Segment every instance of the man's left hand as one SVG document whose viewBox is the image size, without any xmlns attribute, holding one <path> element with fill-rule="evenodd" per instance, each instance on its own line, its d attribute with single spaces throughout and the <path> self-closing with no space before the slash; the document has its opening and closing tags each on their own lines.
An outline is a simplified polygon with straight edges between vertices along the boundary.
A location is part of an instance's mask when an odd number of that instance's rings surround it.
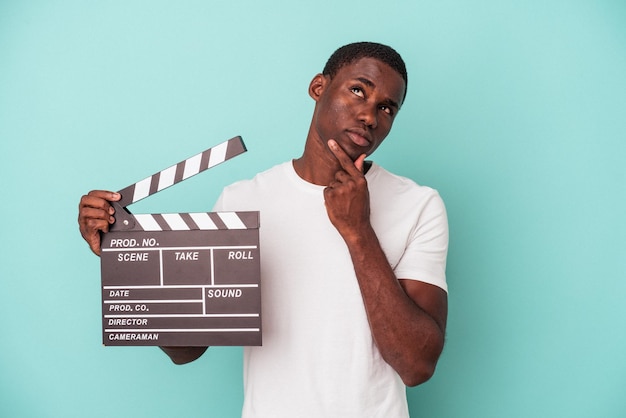
<svg viewBox="0 0 626 418">
<path fill-rule="evenodd" d="M 344 238 L 355 237 L 364 227 L 370 227 L 369 219 L 370 213 L 369 193 L 366 180 L 363 172 L 364 162 L 366 155 L 362 154 L 353 162 L 342 148 L 332 139 L 328 141 L 329 147 L 339 162 L 341 167 L 335 174 L 334 180 L 324 190 L 325 203 L 330 221 Z"/>
</svg>

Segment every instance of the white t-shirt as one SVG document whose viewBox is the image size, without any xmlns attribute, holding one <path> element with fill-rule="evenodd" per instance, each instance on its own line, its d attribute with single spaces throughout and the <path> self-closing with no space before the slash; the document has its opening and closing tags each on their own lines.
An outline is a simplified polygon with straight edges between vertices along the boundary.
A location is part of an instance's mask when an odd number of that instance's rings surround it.
<svg viewBox="0 0 626 418">
<path fill-rule="evenodd" d="M 260 250 L 263 335 L 263 346 L 244 348 L 244 395 L 243 418 L 341 417 L 370 418 L 408 417 L 405 387 L 399 376 L 382 358 L 373 341 L 361 295 L 346 244 L 329 220 L 324 204 L 323 187 L 308 183 L 297 175 L 290 161 L 257 175 L 254 179 L 233 184 L 225 189 L 216 204 L 214 211 L 260 211 Z M 448 237 L 447 217 L 443 203 L 436 190 L 418 185 L 408 179 L 393 175 L 374 163 L 366 175 L 370 192 L 371 222 L 397 278 L 421 280 L 447 290 L 445 272 Z"/>
</svg>

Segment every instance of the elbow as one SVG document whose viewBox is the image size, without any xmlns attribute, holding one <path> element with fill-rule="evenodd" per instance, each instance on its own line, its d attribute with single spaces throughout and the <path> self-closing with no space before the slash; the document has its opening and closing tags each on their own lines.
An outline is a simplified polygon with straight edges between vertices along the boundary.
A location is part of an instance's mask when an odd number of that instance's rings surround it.
<svg viewBox="0 0 626 418">
<path fill-rule="evenodd" d="M 162 351 L 166 353 L 173 363 L 177 365 L 182 365 L 187 364 L 196 360 L 206 351 L 208 347 L 160 347 Z"/>
<path fill-rule="evenodd" d="M 409 372 L 401 374 L 400 376 L 404 384 L 408 387 L 414 387 L 426 382 L 434 375 L 435 370 L 436 366 L 436 362 L 428 363 L 422 364 L 414 368 Z"/>
<path fill-rule="evenodd" d="M 425 350 L 428 354 L 413 359 L 411 366 L 406 368 L 403 373 L 399 373 L 404 384 L 409 387 L 415 387 L 431 379 L 435 372 L 438 361 L 443 350 L 443 340 L 439 340 L 435 346 L 431 346 L 429 350 Z"/>
<path fill-rule="evenodd" d="M 184 365 L 192 362 L 196 360 L 198 358 L 180 358 L 170 357 L 171 361 L 176 365 Z"/>
</svg>

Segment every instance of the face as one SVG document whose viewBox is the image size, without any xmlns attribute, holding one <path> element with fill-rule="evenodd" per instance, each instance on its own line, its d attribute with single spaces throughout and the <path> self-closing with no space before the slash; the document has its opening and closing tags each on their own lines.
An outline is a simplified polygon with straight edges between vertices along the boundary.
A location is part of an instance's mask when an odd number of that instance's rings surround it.
<svg viewBox="0 0 626 418">
<path fill-rule="evenodd" d="M 330 139 L 336 140 L 339 144 L 354 161 L 360 154 L 370 155 L 383 141 L 389 132 L 402 102 L 406 86 L 400 74 L 386 64 L 374 58 L 363 58 L 341 68 L 333 78 L 317 75 L 310 84 L 309 93 L 316 103 L 313 119 L 313 133 L 324 145 Z"/>
</svg>

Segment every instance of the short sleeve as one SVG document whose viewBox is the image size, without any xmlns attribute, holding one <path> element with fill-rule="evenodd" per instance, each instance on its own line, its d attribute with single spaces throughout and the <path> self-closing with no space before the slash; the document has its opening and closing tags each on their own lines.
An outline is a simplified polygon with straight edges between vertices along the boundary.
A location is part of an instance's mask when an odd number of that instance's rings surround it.
<svg viewBox="0 0 626 418">
<path fill-rule="evenodd" d="M 404 253 L 394 269 L 395 274 L 398 279 L 409 279 L 422 281 L 440 287 L 447 292 L 446 265 L 449 235 L 447 215 L 444 202 L 434 189 L 432 195 L 428 198 L 419 215 L 416 223 L 411 233 Z"/>
</svg>

